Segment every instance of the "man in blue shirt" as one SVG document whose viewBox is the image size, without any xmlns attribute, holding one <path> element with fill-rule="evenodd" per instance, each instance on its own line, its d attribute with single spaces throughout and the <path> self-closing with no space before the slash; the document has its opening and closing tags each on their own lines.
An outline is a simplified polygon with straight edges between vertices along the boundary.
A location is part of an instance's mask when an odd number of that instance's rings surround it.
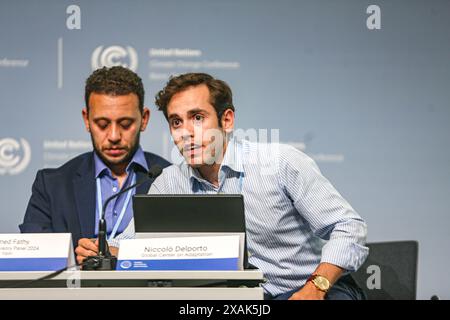
<svg viewBox="0 0 450 320">
<path fill-rule="evenodd" d="M 368 254 L 368 249 L 364 246 L 367 230 L 364 221 L 321 173 L 314 161 L 303 153 L 288 145 L 253 142 L 232 137 L 234 126 L 234 109 L 231 90 L 227 84 L 206 74 L 192 73 L 172 78 L 156 97 L 156 103 L 167 119 L 172 137 L 184 160 L 165 169 L 162 174 L 151 186 L 149 193 L 160 194 L 207 193 L 239 193 L 244 195 L 249 262 L 262 270 L 268 282 L 263 285 L 266 299 L 363 299 L 362 292 L 347 273 L 356 270 L 362 265 Z M 111 240 L 111 245 L 117 246 L 120 239 L 134 237 L 134 221 L 129 226 L 118 238 Z"/>
<path fill-rule="evenodd" d="M 129 69 L 117 66 L 95 70 L 86 81 L 85 92 L 85 108 L 81 111 L 86 129 L 90 134 L 94 150 L 76 157 L 57 169 L 45 169 L 38 172 L 32 189 L 32 193 L 23 222 L 19 227 L 22 232 L 71 232 L 79 263 L 86 257 L 97 253 L 97 248 L 90 239 L 98 235 L 98 221 L 102 211 L 102 205 L 107 198 L 124 188 L 145 177 L 152 165 L 167 167 L 169 163 L 157 155 L 143 151 L 139 144 L 141 132 L 145 130 L 151 113 L 144 105 L 144 90 L 141 78 Z M 133 216 L 131 198 L 134 193 L 145 193 L 150 187 L 152 180 L 137 190 L 133 189 L 113 200 L 106 210 L 107 231 L 109 238 L 121 233 L 129 223 Z"/>
</svg>

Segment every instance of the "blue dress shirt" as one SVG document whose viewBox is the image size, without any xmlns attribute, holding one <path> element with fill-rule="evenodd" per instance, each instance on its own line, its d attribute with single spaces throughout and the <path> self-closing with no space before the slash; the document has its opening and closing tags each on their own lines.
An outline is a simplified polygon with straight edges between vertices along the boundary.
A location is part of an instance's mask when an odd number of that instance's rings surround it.
<svg viewBox="0 0 450 320">
<path fill-rule="evenodd" d="M 148 171 L 148 167 L 143 150 L 139 147 L 130 162 L 126 167 L 127 177 L 122 186 L 122 188 L 119 188 L 118 179 L 113 177 L 111 170 L 108 168 L 98 155 L 94 151 L 95 175 L 95 179 L 100 179 L 101 191 L 101 207 L 102 207 L 107 198 L 132 184 L 132 178 L 135 173 L 134 169 L 139 166 Z M 111 201 L 106 209 L 105 216 L 107 227 L 107 235 L 109 237 L 114 227 L 118 221 L 121 211 L 126 201 L 127 193 L 125 193 Z M 125 210 L 123 218 L 118 227 L 116 235 L 122 233 L 128 225 L 133 217 L 132 201 L 130 200 Z M 98 212 L 99 204 L 96 196 L 96 221 L 98 221 L 101 213 Z M 95 223 L 95 235 L 98 236 L 98 223 Z M 134 195 L 136 191 L 132 189 L 132 195 Z M 96 195 L 99 192 L 96 189 Z"/>
</svg>

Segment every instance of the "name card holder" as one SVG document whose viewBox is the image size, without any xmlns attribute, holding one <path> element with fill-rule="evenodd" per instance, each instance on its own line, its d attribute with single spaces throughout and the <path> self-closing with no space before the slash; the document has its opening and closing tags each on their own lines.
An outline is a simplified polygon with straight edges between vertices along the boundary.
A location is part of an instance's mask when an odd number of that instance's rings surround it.
<svg viewBox="0 0 450 320">
<path fill-rule="evenodd" d="M 69 266 L 75 265 L 75 261 L 71 233 L 27 233 L 25 234 L 0 234 L 0 271 L 54 271 L 62 269 Z"/>
<path fill-rule="evenodd" d="M 240 270 L 239 262 L 240 240 L 238 235 L 229 235 L 227 236 L 204 236 L 174 237 L 161 237 L 141 239 L 131 239 L 121 240 L 117 266 L 117 270 Z"/>
</svg>

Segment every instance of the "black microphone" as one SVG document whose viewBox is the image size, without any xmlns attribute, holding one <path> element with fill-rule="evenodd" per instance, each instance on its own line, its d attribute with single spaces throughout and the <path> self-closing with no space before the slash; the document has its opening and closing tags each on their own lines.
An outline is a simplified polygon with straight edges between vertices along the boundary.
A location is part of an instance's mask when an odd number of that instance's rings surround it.
<svg viewBox="0 0 450 320">
<path fill-rule="evenodd" d="M 87 258 L 83 261 L 83 270 L 115 270 L 117 261 L 117 257 L 110 254 L 108 245 L 106 237 L 107 237 L 107 228 L 106 224 L 105 215 L 106 209 L 110 201 L 124 193 L 152 179 L 156 179 L 162 172 L 162 168 L 158 165 L 153 165 L 150 169 L 145 178 L 134 184 L 109 197 L 105 202 L 102 209 L 102 213 L 101 217 L 99 221 L 99 229 L 98 236 L 99 248 L 97 256 L 91 256 Z"/>
</svg>

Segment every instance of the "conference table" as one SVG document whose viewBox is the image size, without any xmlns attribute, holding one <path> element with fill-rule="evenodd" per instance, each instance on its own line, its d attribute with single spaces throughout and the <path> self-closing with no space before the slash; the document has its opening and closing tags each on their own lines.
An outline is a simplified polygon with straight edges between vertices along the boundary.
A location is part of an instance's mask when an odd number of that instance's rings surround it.
<svg viewBox="0 0 450 320">
<path fill-rule="evenodd" d="M 105 271 L 66 271 L 49 280 L 33 281 L 50 273 L 47 272 L 0 272 L 0 300 L 18 299 L 29 300 L 39 299 L 44 300 L 89 300 L 94 299 L 101 300 L 105 299 L 110 300 L 120 299 L 131 300 L 263 300 L 263 288 L 259 285 L 265 281 L 261 271 L 252 269 L 239 271 Z"/>
</svg>

